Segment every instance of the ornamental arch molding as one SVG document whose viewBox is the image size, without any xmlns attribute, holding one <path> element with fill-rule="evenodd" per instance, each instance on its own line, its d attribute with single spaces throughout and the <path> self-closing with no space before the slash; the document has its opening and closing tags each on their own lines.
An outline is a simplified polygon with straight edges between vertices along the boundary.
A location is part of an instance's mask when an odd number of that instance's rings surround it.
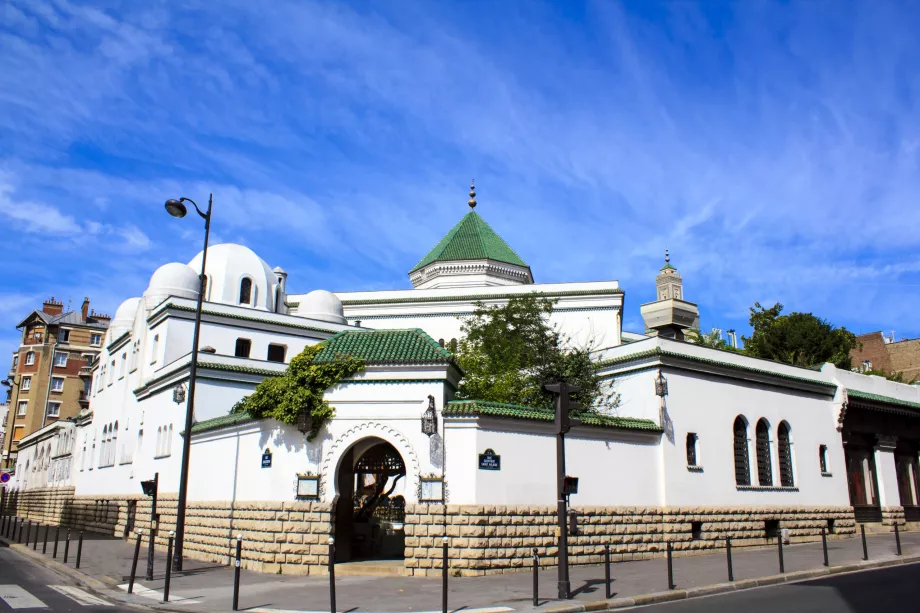
<svg viewBox="0 0 920 613">
<path fill-rule="evenodd" d="M 336 475 L 342 455 L 354 444 L 366 438 L 379 438 L 391 444 L 400 454 L 406 466 L 406 497 L 408 503 L 416 503 L 415 494 L 420 473 L 420 464 L 416 452 L 408 439 L 398 429 L 376 422 L 365 422 L 350 429 L 340 436 L 336 438 L 324 456 L 321 468 L 321 477 L 325 483 L 324 491 L 326 500 L 330 502 L 334 495 Z"/>
</svg>

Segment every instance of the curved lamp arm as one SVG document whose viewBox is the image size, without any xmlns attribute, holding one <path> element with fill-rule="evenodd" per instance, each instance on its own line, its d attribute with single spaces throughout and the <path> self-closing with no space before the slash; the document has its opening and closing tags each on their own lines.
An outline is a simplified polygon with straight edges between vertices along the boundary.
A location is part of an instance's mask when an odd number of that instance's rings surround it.
<svg viewBox="0 0 920 613">
<path fill-rule="evenodd" d="M 191 202 L 199 216 L 203 219 L 207 220 L 209 216 L 210 210 L 208 214 L 202 213 L 202 212 L 195 201 L 189 198 L 182 197 L 178 200 L 181 202 Z"/>
</svg>

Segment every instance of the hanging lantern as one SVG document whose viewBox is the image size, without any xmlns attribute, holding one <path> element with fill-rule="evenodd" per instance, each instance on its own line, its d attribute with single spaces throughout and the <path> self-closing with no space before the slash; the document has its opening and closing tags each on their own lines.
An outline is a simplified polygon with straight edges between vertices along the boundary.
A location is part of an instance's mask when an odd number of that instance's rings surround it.
<svg viewBox="0 0 920 613">
<path fill-rule="evenodd" d="M 304 410 L 299 413 L 297 420 L 296 427 L 301 433 L 305 435 L 311 431 L 313 423 L 312 414 L 307 411 L 308 410 Z"/>
<path fill-rule="evenodd" d="M 186 390 L 184 384 L 179 384 L 174 388 L 173 395 L 173 401 L 177 404 L 182 404 L 186 399 Z"/>
<path fill-rule="evenodd" d="M 429 401 L 428 407 L 422 416 L 422 432 L 430 437 L 437 432 L 437 416 L 435 406 L 435 398 L 430 394 L 428 397 Z"/>
<path fill-rule="evenodd" d="M 668 386 L 666 378 L 659 369 L 658 374 L 655 380 L 655 391 L 656 395 L 662 398 L 668 395 Z"/>
</svg>

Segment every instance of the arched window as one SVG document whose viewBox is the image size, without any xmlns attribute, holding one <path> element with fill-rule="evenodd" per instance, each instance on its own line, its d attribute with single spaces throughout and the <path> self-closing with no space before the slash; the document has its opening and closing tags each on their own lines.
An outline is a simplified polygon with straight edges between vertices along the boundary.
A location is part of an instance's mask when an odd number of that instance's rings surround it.
<svg viewBox="0 0 920 613">
<path fill-rule="evenodd" d="M 735 421 L 733 426 L 734 440 L 734 455 L 736 484 L 739 486 L 750 486 L 749 455 L 747 433 L 747 423 L 743 416 L 738 416 Z"/>
<path fill-rule="evenodd" d="M 210 278 L 205 274 L 201 282 L 201 293 L 203 301 L 208 301 L 209 297 L 208 294 L 209 284 Z"/>
<path fill-rule="evenodd" d="M 171 453 L 173 426 L 171 423 L 168 428 L 167 440 L 166 447 L 166 455 L 171 455 Z"/>
<path fill-rule="evenodd" d="M 688 433 L 686 439 L 686 447 L 687 465 L 692 467 L 698 465 L 697 445 L 698 437 L 696 433 Z"/>
<path fill-rule="evenodd" d="M 157 432 L 156 444 L 155 451 L 155 457 L 158 457 L 162 455 L 161 450 L 162 452 L 162 437 L 163 439 L 162 431 L 162 427 L 158 427 Z"/>
<path fill-rule="evenodd" d="M 118 423 L 116 420 L 112 436 L 109 464 L 114 466 L 115 462 L 117 453 L 117 441 Z"/>
<path fill-rule="evenodd" d="M 822 444 L 823 445 L 819 445 L 819 462 L 820 470 L 822 474 L 828 474 L 827 451 L 827 446 Z"/>
<path fill-rule="evenodd" d="M 252 281 L 249 277 L 244 277 L 240 283 L 239 304 L 251 304 L 252 292 Z"/>
<path fill-rule="evenodd" d="M 106 461 L 107 440 L 108 430 L 108 426 L 104 426 L 100 443 L 99 464 L 100 467 L 105 465 Z"/>
<path fill-rule="evenodd" d="M 769 426 L 766 420 L 761 417 L 756 426 L 756 442 L 757 468 L 759 485 L 763 487 L 768 487 L 773 485 L 772 473 L 771 454 L 769 438 Z"/>
<path fill-rule="evenodd" d="M 784 420 L 779 424 L 777 439 L 780 476 L 780 484 L 784 487 L 794 487 L 794 480 L 789 426 Z"/>
</svg>

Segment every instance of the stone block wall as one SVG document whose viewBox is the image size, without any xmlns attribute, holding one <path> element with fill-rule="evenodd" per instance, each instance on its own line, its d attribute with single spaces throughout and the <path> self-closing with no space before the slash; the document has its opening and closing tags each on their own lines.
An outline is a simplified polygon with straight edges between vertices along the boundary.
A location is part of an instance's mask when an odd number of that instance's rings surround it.
<svg viewBox="0 0 920 613">
<path fill-rule="evenodd" d="M 762 546 L 775 543 L 775 538 L 767 538 L 767 521 L 778 521 L 779 529 L 788 529 L 791 542 L 819 541 L 822 527 L 827 529 L 834 520 L 830 538 L 853 535 L 857 531 L 852 509 L 848 507 L 709 508 L 699 507 L 666 508 L 644 507 L 574 507 L 579 514 L 579 535 L 569 537 L 569 562 L 574 565 L 602 563 L 605 544 L 609 545 L 613 562 L 663 556 L 667 541 L 671 541 L 675 555 L 686 555 L 724 547 L 726 538 L 731 538 L 733 547 Z M 518 570 L 532 565 L 532 549 L 536 548 L 543 566 L 557 565 L 556 528 L 556 508 L 548 506 L 408 505 L 406 520 L 406 571 L 414 575 L 438 574 L 441 563 L 441 542 L 445 533 L 450 540 L 449 565 L 458 576 L 474 576 Z"/>
<path fill-rule="evenodd" d="M 237 535 L 243 535 L 242 567 L 261 572 L 291 574 L 328 574 L 328 540 L 333 532 L 331 504 L 312 502 L 247 502 L 210 501 L 189 503 L 186 512 L 185 557 L 228 565 L 235 554 Z M 133 539 L 138 528 L 148 534 L 151 527 L 152 500 L 146 496 L 136 495 L 116 497 L 74 496 L 74 487 L 64 488 L 32 489 L 13 493 L 4 503 L 4 513 L 10 513 L 46 524 L 67 526 L 75 529 Z M 177 502 L 176 495 L 172 494 L 158 499 L 157 510 L 159 521 L 155 534 L 157 548 L 166 551 L 170 531 L 175 531 Z"/>
</svg>

